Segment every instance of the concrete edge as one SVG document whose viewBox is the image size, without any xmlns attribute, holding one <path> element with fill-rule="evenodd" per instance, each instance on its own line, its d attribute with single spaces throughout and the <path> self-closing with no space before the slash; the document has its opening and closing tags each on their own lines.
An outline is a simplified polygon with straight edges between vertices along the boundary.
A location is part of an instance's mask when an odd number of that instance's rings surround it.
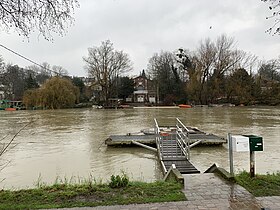
<svg viewBox="0 0 280 210">
<path fill-rule="evenodd" d="M 234 175 L 233 177 L 228 171 L 227 172 L 224 168 L 218 167 L 219 166 L 215 163 L 207 169 L 204 173 L 213 173 L 217 174 L 221 176 L 225 179 L 231 181 L 235 181 Z"/>
<path fill-rule="evenodd" d="M 167 172 L 163 179 L 165 181 L 174 181 L 179 182 L 184 188 L 184 178 L 180 172 L 177 168 L 173 168 L 172 165 Z"/>
</svg>

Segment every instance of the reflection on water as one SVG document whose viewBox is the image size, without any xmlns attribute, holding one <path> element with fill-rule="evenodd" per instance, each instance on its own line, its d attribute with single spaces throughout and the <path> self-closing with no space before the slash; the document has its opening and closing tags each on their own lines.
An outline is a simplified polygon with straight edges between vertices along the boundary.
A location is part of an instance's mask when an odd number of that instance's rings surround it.
<svg viewBox="0 0 280 210">
<path fill-rule="evenodd" d="M 229 132 L 236 134 L 256 134 L 264 137 L 264 152 L 256 152 L 256 171 L 260 173 L 273 172 L 279 170 L 280 162 L 278 142 L 280 134 L 280 108 L 274 107 L 231 107 L 229 108 L 203 108 L 181 109 L 141 109 L 119 110 L 78 109 L 35 111 L 0 112 L 0 139 L 7 135 L 9 136 L 1 142 L 8 141 L 19 129 L 31 119 L 36 121 L 21 133 L 16 139 L 17 145 L 0 158 L 0 165 L 10 162 L 0 173 L 0 180 L 5 179 L 0 183 L 0 187 L 9 188 L 13 186 L 17 188 L 28 186 L 32 187 L 40 175 L 45 182 L 52 183 L 57 176 L 64 177 L 86 177 L 90 174 L 98 179 L 108 180 L 112 174 L 118 174 L 124 171 L 134 180 L 154 181 L 162 177 L 160 165 L 155 154 L 147 149 L 135 147 L 131 148 L 108 148 L 104 145 L 104 141 L 110 134 L 122 134 L 138 132 L 143 128 L 153 127 L 153 118 L 157 118 L 160 124 L 171 124 L 175 122 L 175 118 L 179 117 L 186 125 L 197 127 L 209 133 L 213 133 L 223 137 Z M 220 166 L 228 169 L 228 154 L 226 146 L 216 147 L 196 147 L 191 150 L 191 160 L 199 170 L 204 171 L 215 162 Z M 249 153 L 234 153 L 234 161 L 235 171 L 249 170 Z"/>
</svg>

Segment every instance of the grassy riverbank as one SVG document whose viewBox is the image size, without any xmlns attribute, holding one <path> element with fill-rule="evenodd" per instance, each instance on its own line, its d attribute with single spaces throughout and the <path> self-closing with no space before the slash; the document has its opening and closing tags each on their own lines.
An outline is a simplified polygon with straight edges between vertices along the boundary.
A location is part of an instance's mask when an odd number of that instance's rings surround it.
<svg viewBox="0 0 280 210">
<path fill-rule="evenodd" d="M 90 182 L 83 184 L 55 184 L 52 186 L 44 186 L 33 189 L 14 191 L 4 190 L 0 191 L 0 209 L 28 209 L 51 208 L 74 207 L 110 205 L 140 203 L 179 201 L 187 200 L 181 190 L 181 185 L 173 182 L 157 182 L 153 183 L 129 182 L 127 186 L 123 187 L 111 187 L 107 184 L 95 184 Z"/>
<path fill-rule="evenodd" d="M 249 173 L 245 172 L 241 172 L 240 174 L 235 177 L 236 182 L 240 185 L 242 186 L 250 192 L 255 196 L 259 197 L 262 196 L 280 196 L 280 172 L 272 174 L 261 175 L 257 175 L 253 178 L 251 178 Z"/>
</svg>

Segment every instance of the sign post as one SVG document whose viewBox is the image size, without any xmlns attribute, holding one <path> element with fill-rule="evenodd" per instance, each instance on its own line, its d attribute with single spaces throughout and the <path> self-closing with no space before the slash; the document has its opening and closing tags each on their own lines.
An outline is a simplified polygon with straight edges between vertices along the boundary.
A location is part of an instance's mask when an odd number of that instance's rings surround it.
<svg viewBox="0 0 280 210">
<path fill-rule="evenodd" d="M 263 151 L 263 141 L 262 137 L 253 135 L 244 135 L 249 138 L 250 150 L 250 175 L 251 177 L 255 177 L 255 151 Z"/>
<path fill-rule="evenodd" d="M 238 152 L 245 152 L 249 151 L 250 153 L 250 175 L 251 177 L 255 177 L 255 151 L 263 151 L 263 141 L 262 137 L 257 136 L 253 135 L 231 135 L 229 132 L 228 135 L 229 153 L 230 169 L 230 173 L 233 177 L 234 172 L 233 171 L 233 151 Z"/>
<path fill-rule="evenodd" d="M 231 176 L 234 176 L 233 161 L 233 150 L 232 137 L 230 133 L 228 133 L 228 137 L 229 149 L 229 154 L 230 168 L 230 172 Z"/>
<path fill-rule="evenodd" d="M 255 152 L 254 151 L 250 151 L 250 177 L 255 177 Z"/>
</svg>

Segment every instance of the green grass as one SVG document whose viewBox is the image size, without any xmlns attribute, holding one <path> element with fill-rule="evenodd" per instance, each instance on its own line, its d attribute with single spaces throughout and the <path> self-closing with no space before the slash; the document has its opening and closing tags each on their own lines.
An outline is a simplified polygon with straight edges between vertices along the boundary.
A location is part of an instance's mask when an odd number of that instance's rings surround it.
<svg viewBox="0 0 280 210">
<path fill-rule="evenodd" d="M 271 174 L 261 175 L 256 175 L 255 177 L 251 178 L 249 173 L 245 172 L 241 172 L 240 174 L 235 177 L 236 182 L 240 185 L 242 186 L 255 196 L 259 197 L 262 196 L 280 196 L 280 172 Z"/>
<path fill-rule="evenodd" d="M 186 200 L 185 195 L 181 192 L 181 184 L 172 182 L 160 182 L 149 183 L 135 182 L 130 182 L 126 187 L 114 188 L 110 188 L 108 184 L 99 184 L 90 182 L 81 184 L 71 184 L 67 183 L 65 184 L 61 183 L 50 186 L 41 185 L 41 186 L 35 189 L 31 189 L 14 191 L 4 190 L 0 191 L 0 209 L 30 209 L 51 208 L 74 207 L 109 205 L 158 202 L 181 201 Z"/>
</svg>

